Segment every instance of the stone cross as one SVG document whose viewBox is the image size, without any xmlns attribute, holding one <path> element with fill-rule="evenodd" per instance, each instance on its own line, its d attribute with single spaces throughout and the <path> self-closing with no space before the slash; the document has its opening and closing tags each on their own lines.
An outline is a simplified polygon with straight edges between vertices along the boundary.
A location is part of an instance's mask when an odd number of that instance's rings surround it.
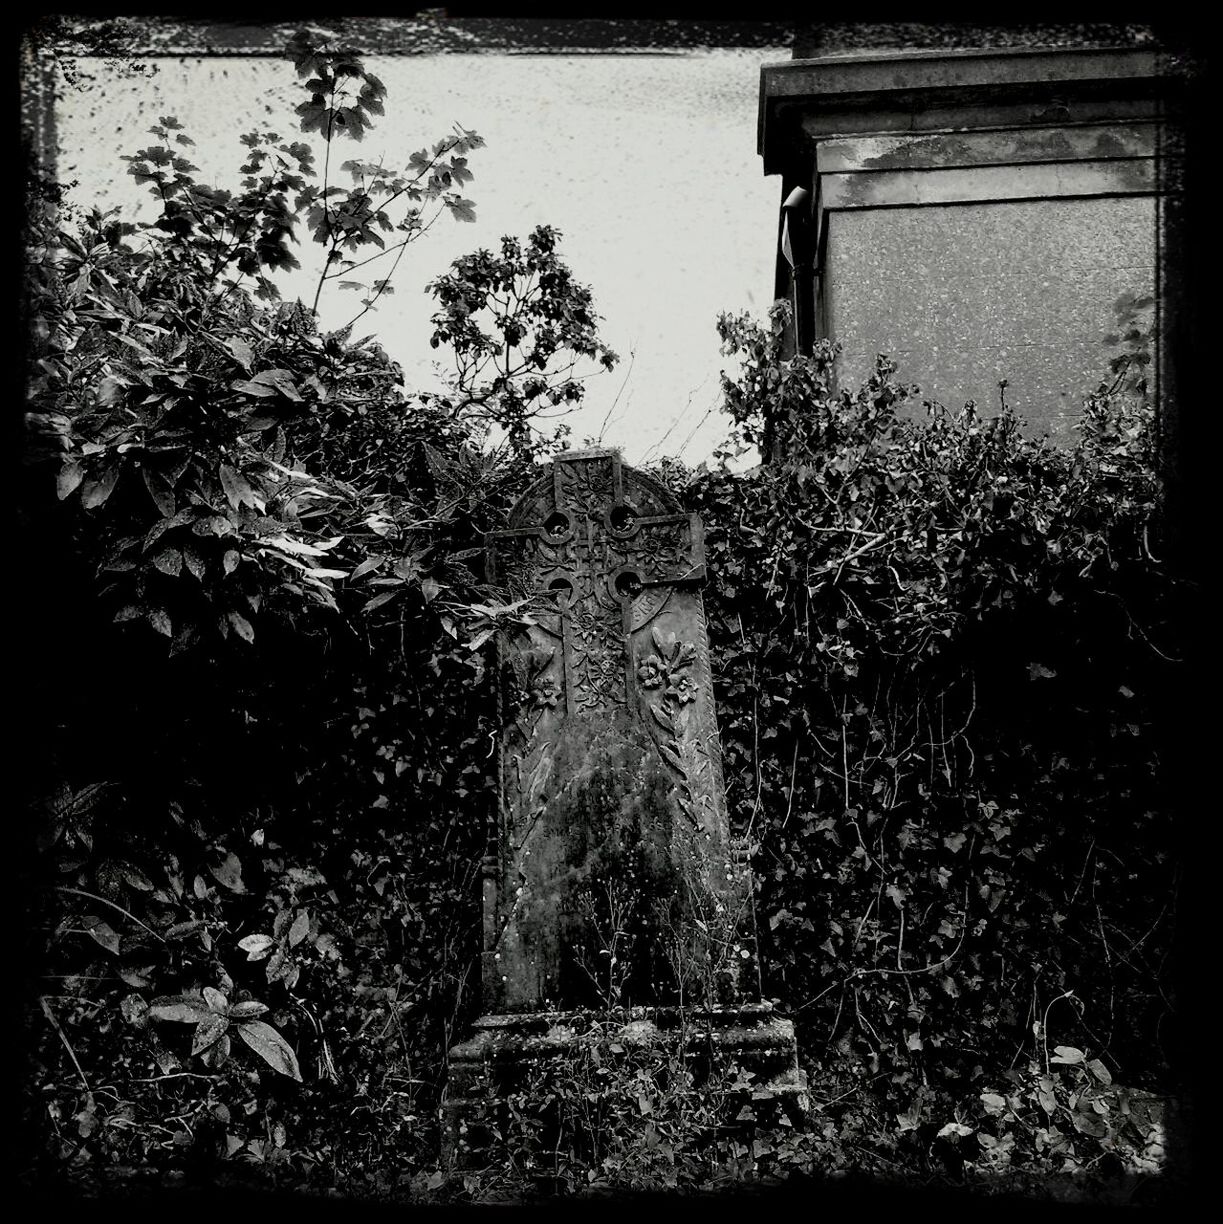
<svg viewBox="0 0 1223 1224">
<path fill-rule="evenodd" d="M 484 872 L 483 1011 L 507 1013 L 569 1007 L 726 1001 L 738 998 L 745 969 L 755 963 L 746 905 L 750 892 L 747 874 L 731 853 L 703 606 L 699 586 L 705 576 L 702 526 L 696 514 L 683 513 L 664 486 L 624 465 L 614 449 L 563 453 L 516 504 L 508 529 L 489 534 L 488 576 L 507 585 L 514 600 L 534 595 L 530 624 L 499 642 L 502 725 L 498 811 Z"/>
</svg>

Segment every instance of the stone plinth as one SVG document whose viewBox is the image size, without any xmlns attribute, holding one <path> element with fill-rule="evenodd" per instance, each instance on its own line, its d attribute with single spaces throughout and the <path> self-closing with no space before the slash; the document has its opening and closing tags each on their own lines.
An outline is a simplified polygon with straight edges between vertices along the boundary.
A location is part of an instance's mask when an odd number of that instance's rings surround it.
<svg viewBox="0 0 1223 1224">
<path fill-rule="evenodd" d="M 688 1007 L 627 1008 L 614 1013 L 577 1011 L 484 1016 L 476 1022 L 474 1036 L 451 1049 L 447 1098 L 443 1108 L 443 1151 L 448 1163 L 462 1165 L 478 1159 L 491 1144 L 490 1128 L 502 1126 L 506 1096 L 522 1086 L 529 1072 L 572 1058 L 585 1042 L 637 1051 L 669 1063 L 682 1056 L 689 1065 L 708 1073 L 711 1068 L 727 1069 L 732 1063 L 751 1075 L 750 1099 L 758 1111 L 781 1110 L 794 1124 L 801 1124 L 809 1109 L 805 1074 L 796 1066 L 793 1022 L 776 1015 L 769 1003 Z M 727 1123 L 742 1104 L 737 1100 Z M 693 1091 L 702 1090 L 699 1075 Z"/>
</svg>

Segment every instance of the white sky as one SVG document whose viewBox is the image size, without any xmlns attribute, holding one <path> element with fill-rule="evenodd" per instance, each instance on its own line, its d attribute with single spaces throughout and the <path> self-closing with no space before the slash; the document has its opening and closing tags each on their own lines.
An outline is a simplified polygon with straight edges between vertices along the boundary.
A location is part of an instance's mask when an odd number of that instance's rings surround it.
<svg viewBox="0 0 1223 1224">
<path fill-rule="evenodd" d="M 476 204 L 477 222 L 463 225 L 445 217 L 406 253 L 395 276 L 395 292 L 357 324 L 356 334 L 373 334 L 404 369 L 408 388 L 436 388 L 438 352 L 428 346 L 433 300 L 423 288 L 456 257 L 484 246 L 496 251 L 502 234 L 525 236 L 537 224 L 552 224 L 564 233 L 560 250 L 579 280 L 592 286 L 603 339 L 622 356 L 616 371 L 588 380 L 586 404 L 568 418 L 575 446 L 591 438 L 622 447 L 630 463 L 671 453 L 693 464 L 708 457 L 727 431 L 718 403 L 721 358 L 715 324 L 718 312 L 748 309 L 762 317 L 771 301 L 778 178 L 765 179 L 754 145 L 760 65 L 789 58 L 782 47 L 606 55 L 463 54 L 367 58 L 367 66 L 387 84 L 386 114 L 360 145 L 344 141 L 340 156 L 405 163 L 410 153 L 447 135 L 456 121 L 487 141 L 468 158 L 476 179 L 463 190 Z M 233 187 L 245 150 L 238 136 L 258 125 L 299 140 L 292 108 L 303 96 L 289 60 L 230 58 L 159 59 L 153 79 L 122 80 L 97 60 L 87 63 L 95 82 L 83 91 L 63 90 L 57 111 L 61 181 L 80 180 L 73 198 L 82 203 L 151 211 L 153 202 L 127 175 L 120 156 L 151 142 L 146 129 L 162 115 L 176 115 L 197 145 L 188 152 L 206 180 Z M 324 328 L 340 326 L 357 312 L 360 295 L 331 286 L 319 304 Z M 303 272 L 281 282 L 286 297 L 313 294 Z M 303 243 L 302 264 L 322 248 Z"/>
</svg>

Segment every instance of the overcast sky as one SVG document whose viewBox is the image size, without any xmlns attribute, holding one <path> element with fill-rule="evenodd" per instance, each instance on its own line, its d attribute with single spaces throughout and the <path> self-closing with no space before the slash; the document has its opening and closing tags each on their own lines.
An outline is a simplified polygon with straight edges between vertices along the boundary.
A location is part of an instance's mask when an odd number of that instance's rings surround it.
<svg viewBox="0 0 1223 1224">
<path fill-rule="evenodd" d="M 437 386 L 437 353 L 427 345 L 432 301 L 423 287 L 456 257 L 545 223 L 563 231 L 561 250 L 578 279 L 592 285 L 604 340 L 623 357 L 616 371 L 589 380 L 586 404 L 569 418 L 575 445 L 591 438 L 622 447 L 630 463 L 677 453 L 693 464 L 708 457 L 727 432 L 717 393 L 722 359 L 714 323 L 720 310 L 765 312 L 771 300 L 779 179 L 765 179 L 755 145 L 760 65 L 789 58 L 788 48 L 605 54 L 456 54 L 366 58 L 387 86 L 386 116 L 347 156 L 405 164 L 409 153 L 446 135 L 456 122 L 479 133 L 488 143 L 469 157 L 476 178 L 464 191 L 476 204 L 477 222 L 463 225 L 444 218 L 405 254 L 395 278 L 396 293 L 358 323 L 357 334 L 373 333 L 404 369 L 409 388 Z M 298 137 L 289 119 L 301 93 L 290 61 L 266 58 L 160 58 L 153 79 L 125 79 L 90 60 L 94 82 L 82 91 L 65 90 L 57 112 L 61 180 L 77 179 L 76 200 L 151 214 L 153 203 L 126 175 L 121 156 L 148 143 L 147 128 L 162 115 L 175 115 L 196 142 L 191 158 L 217 186 L 235 186 L 244 151 L 238 136 L 258 125 Z M 323 327 L 339 326 L 355 314 L 360 294 L 334 292 L 320 304 Z M 308 293 L 304 277 L 282 282 L 287 297 Z"/>
</svg>

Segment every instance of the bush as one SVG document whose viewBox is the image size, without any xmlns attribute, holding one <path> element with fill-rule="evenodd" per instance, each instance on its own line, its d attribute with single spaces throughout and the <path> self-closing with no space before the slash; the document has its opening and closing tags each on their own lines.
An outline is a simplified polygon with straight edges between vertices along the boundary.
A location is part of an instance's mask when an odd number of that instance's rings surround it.
<svg viewBox="0 0 1223 1224">
<path fill-rule="evenodd" d="M 1170 612 L 1174 581 L 1159 561 L 1159 493 L 1151 460 L 1151 414 L 1140 372 L 1147 350 L 1134 343 L 1086 406 L 1079 443 L 1067 452 L 1024 437 L 1010 410 L 989 419 L 927 403 L 926 421 L 900 420 L 895 410 L 917 390 L 897 384 L 886 359 L 859 392 L 829 392 L 834 346 L 822 344 L 811 358 L 780 356 L 781 313 L 769 332 L 745 319 L 722 319 L 723 336 L 744 367 L 725 393 L 743 440 L 775 439 L 785 458 L 740 478 L 723 471 L 695 474 L 684 493 L 704 518 L 711 579 L 707 594 L 729 801 L 753 855 L 766 990 L 797 1017 L 817 1096 L 833 1102 L 841 1133 L 919 1156 L 958 1107 L 1051 1043 L 1086 1048 L 1134 1089 L 1169 1090 L 1163 1035 L 1171 1007 L 1166 969 L 1177 876 L 1156 730 L 1178 655 Z"/>
</svg>

